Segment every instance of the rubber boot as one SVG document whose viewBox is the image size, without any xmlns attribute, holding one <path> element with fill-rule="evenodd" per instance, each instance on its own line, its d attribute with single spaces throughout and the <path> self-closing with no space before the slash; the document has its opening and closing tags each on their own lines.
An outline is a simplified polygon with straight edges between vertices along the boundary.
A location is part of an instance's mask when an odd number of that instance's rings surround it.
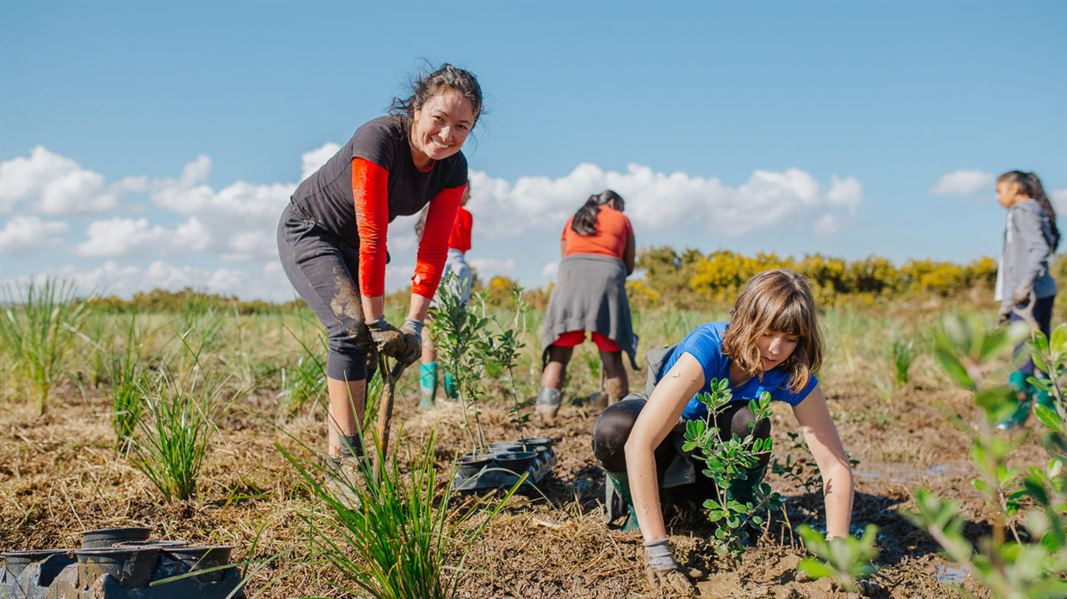
<svg viewBox="0 0 1067 599">
<path fill-rule="evenodd" d="M 459 397 L 459 390 L 455 379 L 451 374 L 446 372 L 443 378 L 443 382 L 446 399 L 449 401 L 457 401 Z"/>
<path fill-rule="evenodd" d="M 418 409 L 432 409 L 435 404 L 435 397 L 437 386 L 437 376 L 438 366 L 436 362 L 432 362 L 427 364 L 420 364 L 419 368 L 420 378 L 420 393 L 421 399 L 418 405 Z"/>
<path fill-rule="evenodd" d="M 1026 372 L 1016 371 L 1009 374 L 1009 386 L 1015 391 L 1025 396 L 1019 400 L 1019 404 L 1011 414 L 1003 420 L 995 425 L 997 429 L 1004 430 L 1011 430 L 1022 426 L 1028 418 L 1030 412 L 1033 399 L 1033 389 L 1026 380 L 1028 376 Z"/>
<path fill-rule="evenodd" d="M 559 410 L 562 396 L 560 389 L 548 387 L 542 387 L 535 406 L 536 412 L 543 417 L 547 419 L 554 419 Z"/>
<path fill-rule="evenodd" d="M 625 518 L 620 526 L 617 526 L 618 530 L 625 532 L 639 529 L 638 521 L 634 509 L 630 492 L 627 473 L 623 472 L 611 472 L 605 471 L 605 523 L 611 528 L 617 528 L 613 523 L 621 518 Z"/>
</svg>

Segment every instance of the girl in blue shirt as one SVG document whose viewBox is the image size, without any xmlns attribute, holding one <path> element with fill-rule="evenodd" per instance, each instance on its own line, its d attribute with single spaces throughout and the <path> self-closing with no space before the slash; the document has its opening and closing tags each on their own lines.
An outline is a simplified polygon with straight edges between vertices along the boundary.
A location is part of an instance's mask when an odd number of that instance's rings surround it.
<svg viewBox="0 0 1067 599">
<path fill-rule="evenodd" d="M 853 501 L 853 480 L 848 460 L 815 375 L 821 363 L 822 350 L 813 296 L 804 278 L 787 270 L 770 270 L 757 275 L 747 282 L 737 299 L 729 323 L 707 323 L 696 328 L 681 343 L 659 356 L 650 355 L 650 392 L 645 399 L 637 393 L 605 410 L 598 419 L 593 432 L 593 452 L 607 472 L 607 486 L 629 501 L 644 539 L 647 575 L 654 591 L 683 596 L 694 594 L 692 583 L 674 560 L 669 547 L 660 500 L 660 487 L 677 485 L 679 490 L 706 494 L 711 481 L 699 474 L 684 476 L 688 460 L 681 452 L 679 440 L 687 420 L 707 417 L 707 410 L 695 397 L 709 389 L 710 380 L 728 378 L 734 401 L 714 422 L 725 436 L 753 434 L 764 439 L 770 437 L 770 421 L 757 421 L 747 402 L 767 390 L 773 399 L 789 403 L 822 476 L 828 537 L 842 537 L 848 535 Z M 749 475 L 750 485 L 759 483 L 771 455 L 767 454 Z M 627 515 L 609 500 L 608 517 Z"/>
</svg>

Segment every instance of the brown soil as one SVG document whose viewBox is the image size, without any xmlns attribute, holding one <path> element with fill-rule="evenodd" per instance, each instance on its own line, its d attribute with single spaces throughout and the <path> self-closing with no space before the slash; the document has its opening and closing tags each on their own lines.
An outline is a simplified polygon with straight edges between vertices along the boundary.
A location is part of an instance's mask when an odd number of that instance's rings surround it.
<svg viewBox="0 0 1067 599">
<path fill-rule="evenodd" d="M 314 406 L 280 425 L 272 419 L 278 407 L 274 392 L 263 391 L 232 406 L 221 423 L 202 475 L 198 501 L 168 504 L 113 446 L 107 399 L 99 392 L 80 393 L 70 386 L 55 393 L 48 414 L 38 418 L 27 403 L 0 405 L 0 550 L 76 546 L 80 530 L 137 523 L 152 527 L 155 536 L 234 545 L 237 559 L 250 559 L 248 592 L 255 598 L 331 594 L 324 572 L 300 562 L 307 543 L 295 511 L 306 499 L 291 468 L 274 447 L 276 442 L 293 448 L 298 440 L 321 446 L 325 428 L 320 410 Z M 920 379 L 890 401 L 876 400 L 868 389 L 847 379 L 826 385 L 832 411 L 846 446 L 858 461 L 854 522 L 858 530 L 868 523 L 878 524 L 880 551 L 871 595 L 883 597 L 943 597 L 955 592 L 938 580 L 947 566 L 933 542 L 899 513 L 912 507 L 912 491 L 921 486 L 960 501 L 968 532 L 976 537 L 988 529 L 988 513 L 970 481 L 976 474 L 967 454 L 968 438 L 949 424 L 942 410 L 949 409 L 969 420 L 978 417 L 965 394 L 950 391 L 946 383 Z M 597 411 L 590 406 L 568 403 L 552 425 L 531 422 L 524 435 L 557 437 L 558 466 L 534 497 L 515 497 L 467 557 L 459 593 L 464 597 L 647 597 L 638 534 L 609 532 L 600 520 L 603 476 L 594 465 L 589 436 Z M 705 540 L 710 532 L 699 513 L 672 513 L 671 541 L 678 559 L 697 571 L 702 597 L 819 597 L 836 595 L 829 582 L 797 581 L 796 562 L 805 553 L 780 521 L 735 564 L 717 563 Z M 415 412 L 413 393 L 397 402 L 393 447 L 413 447 L 436 431 L 440 471 L 446 471 L 450 459 L 468 447 L 458 407 L 446 404 L 428 413 Z M 821 524 L 822 501 L 814 490 L 770 475 L 769 482 L 786 497 L 790 523 Z M 786 432 L 796 430 L 795 420 L 787 409 L 775 411 L 776 458 L 805 458 L 806 450 L 790 447 Z M 522 437 L 509 423 L 502 404 L 485 407 L 485 423 L 491 441 Z M 1020 463 L 1039 464 L 1040 454 L 1029 444 L 1015 454 Z M 985 595 L 968 576 L 962 587 L 980 597 Z"/>
</svg>

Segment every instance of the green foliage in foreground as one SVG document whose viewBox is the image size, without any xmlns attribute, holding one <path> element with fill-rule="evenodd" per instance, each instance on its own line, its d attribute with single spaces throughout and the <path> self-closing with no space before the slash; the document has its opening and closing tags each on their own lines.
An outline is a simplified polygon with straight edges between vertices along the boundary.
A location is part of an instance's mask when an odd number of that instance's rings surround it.
<svg viewBox="0 0 1067 599">
<path fill-rule="evenodd" d="M 708 519 L 717 526 L 712 542 L 717 554 L 740 557 L 746 534 L 767 530 L 772 512 L 783 509 L 783 499 L 765 483 L 749 480 L 750 472 L 757 464 L 761 456 L 771 451 L 773 440 L 757 438 L 751 433 L 743 438 L 731 437 L 725 438 L 715 423 L 717 416 L 727 409 L 732 397 L 728 379 L 713 379 L 710 384 L 710 393 L 702 393 L 697 399 L 708 408 L 708 415 L 702 420 L 687 420 L 683 448 L 705 464 L 702 474 L 715 481 L 716 496 L 704 502 Z M 758 421 L 769 417 L 772 411 L 770 394 L 765 392 L 748 404 Z"/>
<path fill-rule="evenodd" d="M 971 391 L 986 416 L 974 425 L 956 418 L 955 423 L 972 437 L 971 455 L 982 476 L 972 482 L 983 495 L 994 514 L 992 535 L 979 538 L 976 547 L 963 535 L 963 521 L 958 514 L 958 502 L 939 498 L 923 488 L 916 491 L 917 512 L 906 514 L 910 520 L 931 534 L 951 560 L 971 573 L 998 599 L 1067 597 L 1067 439 L 1064 423 L 1064 399 L 1058 383 L 1067 359 L 1067 325 L 1058 326 L 1050 342 L 1034 332 L 1035 361 L 1051 378 L 1042 386 L 1053 395 L 1054 409 L 1044 406 L 1036 411 L 1041 425 L 1040 439 L 1050 458 L 1044 466 L 1031 466 L 1025 474 L 1008 465 L 1008 456 L 1032 433 L 1027 429 L 1010 434 L 994 431 L 992 424 L 1005 420 L 1019 405 L 1014 391 L 1005 385 L 987 382 L 983 365 L 1009 352 L 1014 344 L 1027 336 L 1027 326 L 1018 323 L 1011 328 L 986 330 L 976 320 L 947 315 L 935 335 L 935 355 L 949 376 L 960 386 Z"/>
<path fill-rule="evenodd" d="M 827 539 L 819 532 L 807 525 L 800 525 L 797 530 L 808 550 L 814 554 L 815 558 L 805 558 L 798 563 L 798 569 L 813 580 L 830 577 L 843 589 L 852 593 L 860 592 L 859 581 L 874 573 L 876 569 L 872 562 L 878 556 L 878 550 L 875 545 L 878 529 L 877 525 L 867 524 L 861 538 L 847 537 Z"/>
<path fill-rule="evenodd" d="M 47 279 L 41 284 L 30 282 L 21 293 L 14 285 L 6 287 L 3 302 L 5 306 L 0 318 L 0 338 L 14 365 L 15 376 L 25 390 L 33 397 L 40 415 L 45 412 L 50 391 L 76 336 L 78 328 L 86 313 L 86 304 L 76 301 L 73 282 Z"/>
<path fill-rule="evenodd" d="M 410 462 L 408 472 L 402 473 L 395 453 L 389 465 L 376 477 L 370 460 L 351 461 L 339 468 L 314 459 L 302 459 L 276 446 L 298 473 L 303 484 L 311 494 L 312 503 L 299 514 L 308 527 L 312 558 L 328 562 L 340 580 L 332 581 L 338 591 L 354 596 L 367 596 L 385 599 L 443 599 L 455 596 L 465 557 L 485 528 L 521 484 L 521 480 L 493 505 L 491 497 L 476 500 L 463 511 L 455 507 L 450 486 L 445 486 L 442 497 L 436 498 L 437 475 L 434 460 L 434 441 L 432 437 L 423 451 Z M 450 566 L 445 558 L 457 547 L 460 553 L 459 563 Z M 378 444 L 366 444 L 372 449 Z"/>
</svg>

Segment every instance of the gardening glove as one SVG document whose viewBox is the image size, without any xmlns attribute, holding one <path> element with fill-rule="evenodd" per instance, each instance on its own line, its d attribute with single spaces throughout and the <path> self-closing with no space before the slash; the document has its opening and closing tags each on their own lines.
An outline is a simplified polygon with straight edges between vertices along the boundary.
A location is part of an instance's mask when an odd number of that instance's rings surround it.
<svg viewBox="0 0 1067 599">
<path fill-rule="evenodd" d="M 392 357 L 404 365 L 408 365 L 416 361 L 421 353 L 421 345 L 414 333 L 410 331 L 405 332 L 397 329 L 386 321 L 384 317 L 368 325 L 372 338 L 378 351 L 387 356 Z"/>
<path fill-rule="evenodd" d="M 646 565 L 646 576 L 654 596 L 681 597 L 695 597 L 695 588 L 687 575 L 680 568 L 674 559 L 667 538 L 644 544 Z"/>
</svg>

